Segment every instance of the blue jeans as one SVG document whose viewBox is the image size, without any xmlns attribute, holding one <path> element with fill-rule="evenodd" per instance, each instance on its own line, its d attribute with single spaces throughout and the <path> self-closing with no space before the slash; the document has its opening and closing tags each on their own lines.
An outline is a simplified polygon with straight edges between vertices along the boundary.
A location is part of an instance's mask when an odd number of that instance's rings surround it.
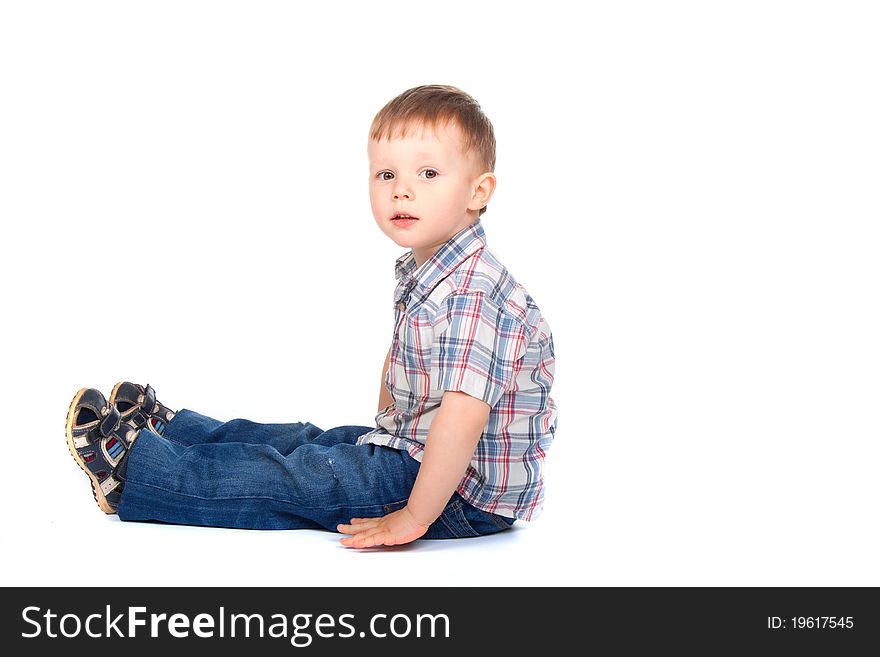
<svg viewBox="0 0 880 657">
<path fill-rule="evenodd" d="M 365 426 L 341 426 L 323 431 L 311 423 L 263 424 L 241 419 L 222 422 L 183 408 L 172 418 L 162 437 L 148 428 L 142 429 L 129 454 L 123 492 L 116 512 L 121 520 L 251 529 L 292 529 L 307 528 L 335 530 L 337 525 L 358 517 L 380 517 L 405 506 L 421 465 L 406 452 L 384 446 L 355 444 L 357 438 L 372 429 Z M 491 534 L 510 528 L 514 520 L 474 508 L 455 492 L 441 515 L 422 538 L 460 538 Z"/>
</svg>

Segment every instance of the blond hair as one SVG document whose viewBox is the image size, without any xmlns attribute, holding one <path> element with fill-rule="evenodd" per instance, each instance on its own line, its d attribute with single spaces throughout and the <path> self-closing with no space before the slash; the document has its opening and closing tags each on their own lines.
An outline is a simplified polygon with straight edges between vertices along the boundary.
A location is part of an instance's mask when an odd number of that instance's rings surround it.
<svg viewBox="0 0 880 657">
<path fill-rule="evenodd" d="M 405 91 L 387 103 L 374 117 L 369 133 L 369 139 L 377 141 L 394 137 L 405 137 L 413 126 L 435 129 L 440 125 L 455 124 L 463 136 L 462 151 L 473 155 L 481 173 L 494 171 L 496 156 L 496 144 L 493 126 L 475 99 L 463 91 L 451 85 L 422 85 Z M 487 210 L 485 205 L 479 212 L 481 216 Z"/>
</svg>

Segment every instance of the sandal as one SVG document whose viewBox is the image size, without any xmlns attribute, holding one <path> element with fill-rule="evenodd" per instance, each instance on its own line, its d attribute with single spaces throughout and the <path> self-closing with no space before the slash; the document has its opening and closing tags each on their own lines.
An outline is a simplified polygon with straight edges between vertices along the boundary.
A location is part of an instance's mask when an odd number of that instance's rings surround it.
<svg viewBox="0 0 880 657">
<path fill-rule="evenodd" d="M 155 391 L 148 383 L 146 387 L 126 381 L 115 384 L 109 399 L 109 404 L 116 407 L 120 414 L 122 422 L 129 424 L 133 429 L 140 430 L 146 423 L 156 433 L 162 436 L 168 423 L 176 414 L 157 400 Z"/>
<path fill-rule="evenodd" d="M 83 388 L 74 396 L 69 408 L 66 421 L 66 437 L 69 450 L 75 461 L 90 478 L 94 498 L 102 511 L 108 514 L 115 513 L 123 488 L 122 480 L 117 477 L 117 467 L 128 452 L 138 432 L 129 425 L 121 422 L 120 412 L 107 402 L 99 389 Z"/>
</svg>

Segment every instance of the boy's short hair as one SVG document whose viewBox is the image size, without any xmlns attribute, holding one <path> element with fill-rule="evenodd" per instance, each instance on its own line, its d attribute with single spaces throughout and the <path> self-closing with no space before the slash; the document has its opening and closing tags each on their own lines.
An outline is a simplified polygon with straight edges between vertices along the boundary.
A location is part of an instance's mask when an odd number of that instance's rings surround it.
<svg viewBox="0 0 880 657">
<path fill-rule="evenodd" d="M 496 156 L 496 144 L 493 126 L 475 99 L 463 91 L 451 85 L 422 85 L 407 90 L 388 102 L 374 117 L 369 134 L 369 139 L 377 141 L 397 136 L 404 137 L 414 125 L 433 128 L 451 123 L 458 127 L 463 137 L 462 152 L 473 154 L 481 172 L 494 172 Z M 485 205 L 479 212 L 481 216 L 487 210 Z"/>
</svg>

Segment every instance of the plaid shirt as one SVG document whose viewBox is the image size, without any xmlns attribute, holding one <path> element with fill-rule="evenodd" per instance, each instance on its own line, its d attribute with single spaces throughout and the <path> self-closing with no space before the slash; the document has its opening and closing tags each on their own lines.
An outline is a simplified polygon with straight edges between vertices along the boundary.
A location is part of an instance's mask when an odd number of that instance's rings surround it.
<svg viewBox="0 0 880 657">
<path fill-rule="evenodd" d="M 551 330 L 533 300 L 487 247 L 481 220 L 457 233 L 417 270 L 412 250 L 396 260 L 395 329 L 385 382 L 394 402 L 376 415 L 376 428 L 358 438 L 357 444 L 375 443 L 406 451 L 420 462 L 429 431 L 445 390 L 462 391 L 492 406 L 486 426 L 457 492 L 470 504 L 489 512 L 525 520 L 534 519 L 541 511 L 544 496 L 542 468 L 544 456 L 556 433 L 556 406 L 549 395 L 554 375 L 554 348 Z"/>
</svg>

